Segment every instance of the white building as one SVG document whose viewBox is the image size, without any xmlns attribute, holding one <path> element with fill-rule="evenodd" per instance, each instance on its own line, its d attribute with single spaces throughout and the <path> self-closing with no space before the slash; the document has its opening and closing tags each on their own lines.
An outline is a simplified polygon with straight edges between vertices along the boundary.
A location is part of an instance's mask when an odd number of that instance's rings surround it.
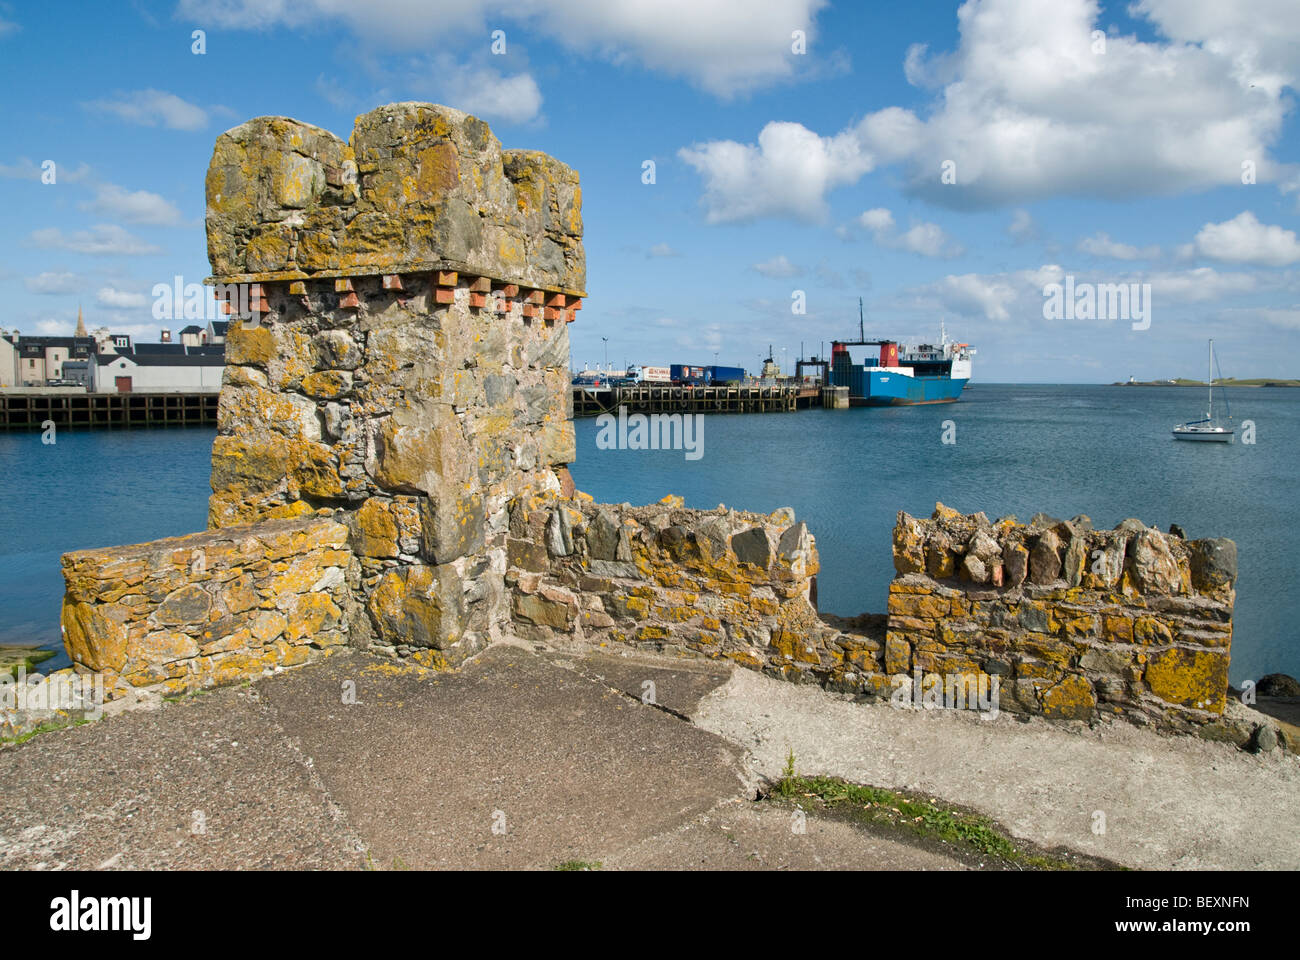
<svg viewBox="0 0 1300 960">
<path fill-rule="evenodd" d="M 94 390 L 100 393 L 153 393 L 158 392 L 197 393 L 220 392 L 224 366 L 224 344 L 192 347 L 179 343 L 137 344 L 128 349 L 118 348 L 116 352 L 98 354 Z"/>
<path fill-rule="evenodd" d="M 203 327 L 191 326 L 181 330 L 181 342 L 173 342 L 169 330 L 161 330 L 159 343 L 134 343 L 129 334 L 114 333 L 102 326 L 88 335 L 80 310 L 74 337 L 22 336 L 17 332 L 0 333 L 0 387 L 45 388 L 59 386 L 81 386 L 89 392 L 112 393 L 130 392 L 215 393 L 220 391 L 224 365 L 224 342 L 229 323 L 215 320 Z"/>
</svg>

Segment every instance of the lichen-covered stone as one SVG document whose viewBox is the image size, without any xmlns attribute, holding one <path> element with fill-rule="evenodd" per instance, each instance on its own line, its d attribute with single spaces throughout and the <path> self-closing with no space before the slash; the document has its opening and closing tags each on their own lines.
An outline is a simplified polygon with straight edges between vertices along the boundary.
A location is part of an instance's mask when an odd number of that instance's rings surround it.
<svg viewBox="0 0 1300 960">
<path fill-rule="evenodd" d="M 1066 523 L 1040 513 L 1026 527 L 1007 517 L 993 524 L 937 504 L 933 518 L 921 522 L 901 513 L 894 531 L 894 560 L 899 573 L 890 586 L 884 662 L 887 670 L 903 669 L 907 652 L 914 667 L 941 672 L 998 663 L 1004 676 L 1015 674 L 1003 708 L 1055 718 L 1094 720 L 1101 716 L 1121 716 L 1174 731 L 1199 730 L 1224 709 L 1235 571 L 1235 548 L 1230 541 L 1187 541 L 1131 520 L 1110 531 L 1097 531 L 1083 514 Z M 924 571 L 918 569 L 917 545 L 924 543 Z"/>
<path fill-rule="evenodd" d="M 329 273 L 374 274 L 440 267 L 532 286 L 579 292 L 585 287 L 580 188 L 575 171 L 537 151 L 503 150 L 483 120 L 437 104 L 407 102 L 382 106 L 356 118 L 350 142 L 316 126 L 283 117 L 258 117 L 219 136 L 206 179 L 208 252 L 216 277 L 267 280 L 280 276 L 296 278 Z"/>
<path fill-rule="evenodd" d="M 464 585 L 454 570 L 448 566 L 433 566 L 417 564 L 394 568 L 385 573 L 371 595 L 367 606 L 379 641 L 395 646 L 400 644 L 446 650 L 458 642 L 463 634 L 465 610 Z"/>
<path fill-rule="evenodd" d="M 116 699 L 130 686 L 133 698 L 148 697 L 262 675 L 264 671 L 306 660 L 310 653 L 290 652 L 290 647 L 328 648 L 345 642 L 347 627 L 342 618 L 349 591 L 345 573 L 351 561 L 347 527 L 330 519 L 313 517 L 233 527 L 131 546 L 74 552 L 63 556 L 64 575 L 69 587 L 63 613 L 66 648 L 74 663 L 105 674 L 106 696 Z M 122 603 L 127 590 L 134 602 Z"/>
</svg>

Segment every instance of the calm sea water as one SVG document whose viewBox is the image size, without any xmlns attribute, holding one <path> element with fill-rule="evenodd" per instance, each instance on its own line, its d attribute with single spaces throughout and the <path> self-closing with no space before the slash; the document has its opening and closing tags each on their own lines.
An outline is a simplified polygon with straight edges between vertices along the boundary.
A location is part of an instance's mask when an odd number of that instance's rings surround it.
<svg viewBox="0 0 1300 960">
<path fill-rule="evenodd" d="M 1300 676 L 1300 592 L 1295 589 L 1292 519 L 1286 512 L 1300 502 L 1296 452 L 1300 447 L 1300 389 L 1263 388 L 1233 391 L 1234 414 L 1257 424 L 1256 445 L 1183 444 L 1170 438 L 1172 424 L 1197 416 L 1205 397 L 1194 388 L 1005 385 L 975 384 L 957 405 L 705 417 L 703 459 L 688 462 L 680 451 L 598 451 L 595 420 L 577 421 L 578 459 L 572 471 L 579 488 L 603 501 L 645 503 L 675 492 L 694 508 L 733 507 L 766 511 L 790 505 L 817 537 L 822 566 L 818 585 L 821 608 L 834 613 L 883 612 L 892 568 L 890 535 L 897 510 L 927 516 L 938 499 L 967 513 L 982 510 L 992 518 L 1012 512 L 1024 520 L 1039 510 L 1064 518 L 1085 512 L 1102 528 L 1131 515 L 1164 529 L 1176 521 L 1192 536 L 1226 536 L 1238 541 L 1240 564 L 1232 672 L 1234 682 L 1277 671 Z M 60 432 L 57 445 L 42 446 L 39 434 L 0 435 L 0 467 L 7 501 L 0 520 L 0 643 L 58 643 L 62 581 L 58 559 L 67 550 L 137 542 L 201 530 L 206 522 L 211 429 Z M 946 420 L 956 424 L 956 444 L 941 443 Z"/>
</svg>

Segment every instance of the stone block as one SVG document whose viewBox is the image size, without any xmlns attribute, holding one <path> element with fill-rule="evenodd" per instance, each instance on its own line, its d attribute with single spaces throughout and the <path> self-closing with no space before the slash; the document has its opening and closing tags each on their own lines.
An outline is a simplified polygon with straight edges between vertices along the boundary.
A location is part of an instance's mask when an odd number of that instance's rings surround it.
<svg viewBox="0 0 1300 960">
<path fill-rule="evenodd" d="M 466 613 L 464 585 L 456 571 L 449 566 L 408 565 L 390 570 L 381 577 L 368 602 L 368 608 L 377 639 L 384 644 L 425 647 L 446 651 L 461 639 Z"/>
<path fill-rule="evenodd" d="M 421 551 L 424 558 L 433 564 L 445 564 L 462 557 L 481 553 L 485 544 L 485 517 L 482 496 L 477 490 L 459 490 L 447 487 L 436 496 L 425 497 L 420 500 L 421 525 L 422 530 Z"/>
</svg>

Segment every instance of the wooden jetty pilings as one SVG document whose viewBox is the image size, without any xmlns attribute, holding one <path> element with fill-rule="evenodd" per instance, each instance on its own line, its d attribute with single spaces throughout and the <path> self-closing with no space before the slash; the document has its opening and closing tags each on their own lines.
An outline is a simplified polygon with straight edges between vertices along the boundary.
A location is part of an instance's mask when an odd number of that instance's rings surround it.
<svg viewBox="0 0 1300 960">
<path fill-rule="evenodd" d="M 596 416 L 625 406 L 629 411 L 647 413 L 747 413 L 788 412 L 803 407 L 820 404 L 821 396 L 817 388 L 790 386 L 699 386 L 637 384 L 621 386 L 592 386 L 574 385 L 573 390 L 573 412 L 575 417 Z"/>
<path fill-rule="evenodd" d="M 59 390 L 46 392 L 26 391 L 0 391 L 0 430 L 41 430 L 48 421 L 60 427 L 122 427 L 216 424 L 219 393 L 133 393 L 101 394 Z"/>
</svg>

